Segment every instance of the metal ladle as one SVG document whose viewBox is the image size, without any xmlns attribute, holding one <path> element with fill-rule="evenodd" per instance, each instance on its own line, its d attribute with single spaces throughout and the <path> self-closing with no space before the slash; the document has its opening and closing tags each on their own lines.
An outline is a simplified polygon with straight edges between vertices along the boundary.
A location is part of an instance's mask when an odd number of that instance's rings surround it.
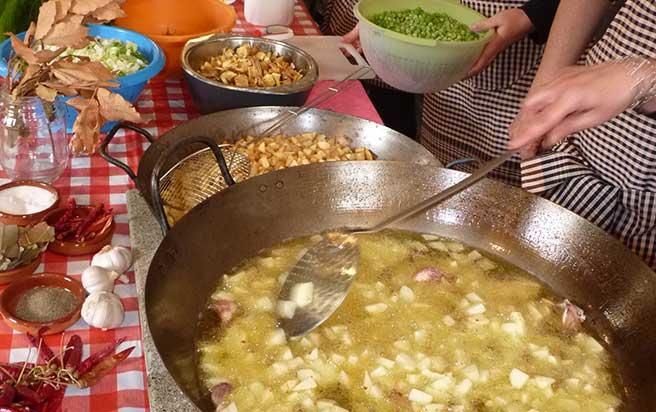
<svg viewBox="0 0 656 412">
<path fill-rule="evenodd" d="M 357 273 L 360 253 L 357 241 L 352 235 L 379 232 L 392 225 L 435 206 L 472 186 L 513 156 L 515 152 L 505 152 L 505 153 L 483 164 L 469 176 L 456 184 L 412 207 L 405 209 L 368 229 L 343 230 L 323 236 L 321 240 L 309 247 L 289 272 L 280 291 L 278 305 L 291 305 L 294 309 L 292 316 L 281 317 L 279 312 L 279 324 L 289 337 L 298 337 L 306 334 L 320 325 L 336 311 L 345 299 Z M 301 307 L 292 300 L 295 286 L 311 283 L 312 294 L 311 301 Z"/>
</svg>

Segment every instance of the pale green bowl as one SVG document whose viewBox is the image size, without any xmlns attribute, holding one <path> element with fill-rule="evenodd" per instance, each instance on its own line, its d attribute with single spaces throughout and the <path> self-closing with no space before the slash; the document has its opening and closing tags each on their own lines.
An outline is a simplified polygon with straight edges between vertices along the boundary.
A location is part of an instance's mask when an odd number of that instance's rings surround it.
<svg viewBox="0 0 656 412">
<path fill-rule="evenodd" d="M 427 11 L 444 13 L 467 25 L 482 20 L 484 16 L 467 7 L 450 0 L 406 0 L 402 2 L 395 0 L 361 0 L 353 9 L 360 23 L 360 39 L 365 56 L 377 75 L 388 84 L 403 91 L 414 93 L 429 93 L 442 90 L 461 80 L 467 73 L 493 35 L 493 31 L 486 32 L 479 39 L 471 41 L 441 41 L 417 38 L 392 31 L 373 24 L 368 18 L 382 11 L 402 10 L 420 7 Z"/>
</svg>

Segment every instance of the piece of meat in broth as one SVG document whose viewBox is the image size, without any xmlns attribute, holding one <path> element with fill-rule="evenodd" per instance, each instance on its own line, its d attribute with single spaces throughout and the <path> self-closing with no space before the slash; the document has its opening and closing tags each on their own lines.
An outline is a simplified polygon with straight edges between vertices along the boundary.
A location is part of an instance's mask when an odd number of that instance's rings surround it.
<svg viewBox="0 0 656 412">
<path fill-rule="evenodd" d="M 231 384 L 227 382 L 222 382 L 213 386 L 210 391 L 211 393 L 211 397 L 213 404 L 218 408 L 215 410 L 219 411 L 223 410 L 224 402 L 225 402 L 225 398 L 229 395 L 233 388 Z"/>
<path fill-rule="evenodd" d="M 238 307 L 234 301 L 230 299 L 221 298 L 212 302 L 210 306 L 213 311 L 217 314 L 220 320 L 223 325 L 227 325 L 234 317 L 237 311 Z"/>
<path fill-rule="evenodd" d="M 412 405 L 406 395 L 396 389 L 389 392 L 387 396 L 396 411 L 405 411 L 412 410 Z"/>
<path fill-rule="evenodd" d="M 563 325 L 566 330 L 577 331 L 581 329 L 582 323 L 586 320 L 586 316 L 583 310 L 579 307 L 571 303 L 569 300 L 565 299 L 563 303 L 559 306 L 563 309 L 562 322 Z"/>
<path fill-rule="evenodd" d="M 449 274 L 440 270 L 440 269 L 432 267 L 428 267 L 421 270 L 414 275 L 413 278 L 416 282 L 425 282 L 440 281 L 444 278 L 448 278 Z"/>
</svg>

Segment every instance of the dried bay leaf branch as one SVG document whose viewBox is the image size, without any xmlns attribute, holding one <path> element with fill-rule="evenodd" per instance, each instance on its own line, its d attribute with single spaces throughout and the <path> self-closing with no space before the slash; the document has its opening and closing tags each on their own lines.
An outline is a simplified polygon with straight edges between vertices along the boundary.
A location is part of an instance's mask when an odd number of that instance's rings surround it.
<svg viewBox="0 0 656 412">
<path fill-rule="evenodd" d="M 113 93 L 106 89 L 100 88 L 97 93 L 97 98 L 99 103 L 101 116 L 106 119 L 112 121 L 129 121 L 135 123 L 139 123 L 143 120 L 140 115 L 133 106 L 120 95 L 116 93 Z"/>
<path fill-rule="evenodd" d="M 88 32 L 87 27 L 83 25 L 84 16 L 72 14 L 66 17 L 59 22 L 55 24 L 51 31 L 42 39 L 44 44 L 63 47 L 81 48 L 87 45 L 89 41 L 87 36 Z"/>
<path fill-rule="evenodd" d="M 55 21 L 58 22 L 65 18 L 69 12 L 72 6 L 72 0 L 54 0 L 56 5 L 56 14 Z"/>
<path fill-rule="evenodd" d="M 46 81 L 41 83 L 43 84 L 43 85 L 49 88 L 56 90 L 57 92 L 62 94 L 66 96 L 74 96 L 78 95 L 78 91 L 75 89 L 69 86 L 60 83 L 56 81 Z"/>
<path fill-rule="evenodd" d="M 56 3 L 52 0 L 43 3 L 40 7 L 36 26 L 35 37 L 36 40 L 44 39 L 53 28 L 55 21 L 57 13 L 57 8 Z"/>
<path fill-rule="evenodd" d="M 57 95 L 57 90 L 48 87 L 43 85 L 44 84 L 38 84 L 35 89 L 35 92 L 37 96 L 46 101 L 50 102 L 54 102 L 55 99 Z"/>
<path fill-rule="evenodd" d="M 96 145 L 99 139 L 99 130 L 103 121 L 100 113 L 98 101 L 94 99 L 90 99 L 88 104 L 80 112 L 73 126 L 74 137 L 71 141 L 71 147 L 74 153 L 93 153 Z"/>
<path fill-rule="evenodd" d="M 99 141 L 100 127 L 104 121 L 124 120 L 134 122 L 142 121 L 141 116 L 130 103 L 121 96 L 112 92 L 106 88 L 118 87 L 115 77 L 103 64 L 82 56 L 61 56 L 67 48 L 78 49 L 87 45 L 89 41 L 86 22 L 107 22 L 126 15 L 119 7 L 125 0 L 44 0 L 41 5 L 36 23 L 32 22 L 23 42 L 13 37 L 11 43 L 16 53 L 9 65 L 8 85 L 13 96 L 37 96 L 45 102 L 52 102 L 60 95 L 71 96 L 67 103 L 78 110 L 79 114 L 73 127 L 74 136 L 70 143 L 74 153 L 93 153 Z M 56 51 L 41 46 L 57 46 Z"/>
<path fill-rule="evenodd" d="M 66 101 L 66 104 L 74 108 L 79 112 L 80 112 L 86 108 L 90 103 L 90 101 L 93 99 L 81 97 L 77 96 L 79 97 L 74 97 Z"/>
<path fill-rule="evenodd" d="M 23 42 L 26 46 L 29 46 L 33 38 L 34 34 L 36 30 L 36 26 L 34 22 L 31 22 L 28 28 L 24 37 Z"/>
<path fill-rule="evenodd" d="M 126 13 L 122 10 L 118 4 L 114 2 L 112 2 L 94 11 L 91 15 L 94 19 L 101 21 L 111 21 L 118 18 L 125 17 Z"/>
<path fill-rule="evenodd" d="M 103 65 L 98 62 L 80 62 L 76 63 L 60 60 L 52 64 L 52 72 L 54 76 L 64 84 L 74 87 L 79 84 L 91 84 L 104 82 L 108 82 L 114 78 L 113 74 Z"/>
<path fill-rule="evenodd" d="M 74 0 L 71 9 L 72 12 L 81 15 L 87 15 L 103 7 L 114 1 L 112 0 Z"/>
<path fill-rule="evenodd" d="M 36 59 L 37 59 L 37 63 L 41 64 L 50 62 L 63 53 L 67 49 L 62 47 L 56 50 L 41 50 L 35 53 Z"/>
<path fill-rule="evenodd" d="M 37 64 L 37 60 L 36 55 L 34 50 L 27 46 L 12 33 L 9 33 L 10 41 L 15 53 L 26 62 L 31 65 Z"/>
<path fill-rule="evenodd" d="M 46 73 L 44 69 L 40 65 L 36 64 L 31 64 L 26 67 L 23 76 L 15 87 L 13 88 L 12 93 L 13 96 L 20 96 L 25 95 L 25 90 L 36 86 L 39 81 Z"/>
</svg>

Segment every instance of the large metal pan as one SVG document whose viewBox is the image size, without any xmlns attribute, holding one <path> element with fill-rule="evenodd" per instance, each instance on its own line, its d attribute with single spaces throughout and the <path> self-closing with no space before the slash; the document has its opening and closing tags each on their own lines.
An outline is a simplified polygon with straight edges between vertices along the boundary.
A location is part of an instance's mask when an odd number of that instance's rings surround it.
<svg viewBox="0 0 656 412">
<path fill-rule="evenodd" d="M 194 343 L 198 315 L 221 276 L 244 259 L 285 239 L 317 233 L 331 228 L 368 226 L 451 185 L 464 177 L 463 173 L 430 166 L 423 167 L 407 163 L 378 161 L 312 165 L 284 170 L 248 180 L 212 197 L 192 210 L 167 235 L 157 250 L 148 273 L 145 290 L 147 320 L 157 349 L 170 373 L 187 396 L 202 410 L 213 410 L 196 380 Z M 499 257 L 531 273 L 560 295 L 585 307 L 592 330 L 607 344 L 617 362 L 626 391 L 626 411 L 656 411 L 656 276 L 643 261 L 602 230 L 580 217 L 548 201 L 491 180 L 485 180 L 429 212 L 406 221 L 397 228 L 450 237 Z"/>
<path fill-rule="evenodd" d="M 100 146 L 99 153 L 104 159 L 122 169 L 135 181 L 137 187 L 157 215 L 164 215 L 157 203 L 157 196 L 152 196 L 151 181 L 159 179 L 176 164 L 199 150 L 206 149 L 207 143 L 201 143 L 208 139 L 217 143 L 233 141 L 241 137 L 239 134 L 255 125 L 260 125 L 265 129 L 269 126 L 268 121 L 297 108 L 279 107 L 252 107 L 225 111 L 199 117 L 169 130 L 156 140 L 145 130 L 130 124 L 119 124 L 112 129 Z M 312 109 L 292 119 L 281 127 L 280 132 L 289 136 L 309 132 L 317 132 L 332 136 L 342 136 L 350 138 L 354 146 L 366 147 L 382 160 L 395 160 L 409 162 L 419 165 L 440 165 L 431 153 L 418 143 L 388 127 L 363 119 L 318 109 Z M 142 157 L 136 173 L 126 164 L 108 153 L 108 145 L 120 128 L 127 128 L 141 134 L 151 144 Z M 258 128 L 248 130 L 256 133 Z"/>
</svg>

